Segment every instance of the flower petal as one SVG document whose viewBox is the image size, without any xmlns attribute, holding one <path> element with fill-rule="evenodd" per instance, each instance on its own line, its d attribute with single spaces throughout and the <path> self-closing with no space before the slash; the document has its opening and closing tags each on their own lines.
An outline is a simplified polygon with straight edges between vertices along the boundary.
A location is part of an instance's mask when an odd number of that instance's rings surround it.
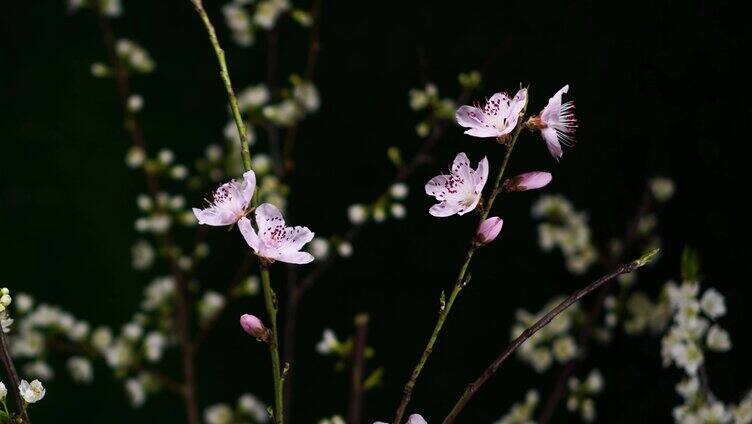
<svg viewBox="0 0 752 424">
<path fill-rule="evenodd" d="M 253 197 L 256 185 L 256 178 L 255 174 L 252 170 L 246 172 L 243 174 L 244 182 L 241 193 L 242 193 L 246 206 L 250 203 Z"/>
<path fill-rule="evenodd" d="M 259 235 L 262 239 L 267 234 L 269 230 L 279 226 L 285 227 L 285 221 L 279 209 L 275 206 L 269 203 L 263 203 L 257 207 L 255 212 L 256 222 L 258 227 Z"/>
<path fill-rule="evenodd" d="M 306 252 L 291 252 L 289 253 L 283 253 L 279 255 L 275 258 L 277 261 L 295 264 L 306 264 L 311 262 L 315 259 L 310 253 Z"/>
<path fill-rule="evenodd" d="M 249 219 L 244 217 L 239 220 L 237 224 L 240 231 L 246 242 L 255 252 L 259 253 L 259 238 L 257 234 L 253 228 Z"/>
<path fill-rule="evenodd" d="M 548 103 L 541 113 L 541 120 L 548 125 L 555 124 L 559 122 L 562 95 L 568 92 L 569 87 L 570 86 L 566 85 L 558 91 L 554 96 L 550 98 Z"/>
<path fill-rule="evenodd" d="M 307 243 L 311 241 L 314 237 L 314 233 L 312 232 L 306 227 L 296 226 L 298 227 L 288 227 L 284 230 L 290 234 L 286 238 L 279 247 L 279 253 L 297 252 Z"/>
<path fill-rule="evenodd" d="M 477 168 L 474 173 L 473 178 L 474 176 L 475 189 L 478 193 L 482 192 L 484 186 L 488 178 L 489 166 L 487 157 L 484 157 L 479 163 Z"/>
<path fill-rule="evenodd" d="M 447 217 L 456 214 L 463 209 L 461 206 L 454 202 L 441 201 L 443 202 L 436 204 L 429 209 L 429 214 L 436 217 Z"/>
<path fill-rule="evenodd" d="M 234 224 L 236 221 L 236 215 L 227 209 L 213 206 L 205 209 L 192 208 L 192 210 L 197 219 L 199 224 L 203 224 L 213 226 L 224 226 Z"/>
<path fill-rule="evenodd" d="M 486 137 L 496 137 L 499 135 L 497 130 L 491 122 L 489 122 L 483 111 L 475 107 L 464 105 L 459 108 L 456 113 L 456 119 L 459 125 L 466 128 L 470 128 L 464 133 L 472 136 L 485 138 Z"/>
<path fill-rule="evenodd" d="M 558 160 L 562 157 L 563 153 L 558 137 L 557 131 L 550 127 L 545 128 L 541 129 L 541 134 L 545 141 L 547 145 L 549 151 L 552 156 L 557 160 Z"/>
<path fill-rule="evenodd" d="M 413 414 L 409 416 L 407 421 L 406 424 L 427 424 L 426 420 L 420 415 L 418 414 Z"/>
</svg>

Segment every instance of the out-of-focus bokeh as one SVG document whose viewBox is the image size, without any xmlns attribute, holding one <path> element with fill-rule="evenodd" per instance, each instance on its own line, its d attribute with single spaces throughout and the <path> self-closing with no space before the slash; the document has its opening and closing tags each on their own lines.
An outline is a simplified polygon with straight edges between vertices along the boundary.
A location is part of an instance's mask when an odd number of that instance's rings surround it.
<svg viewBox="0 0 752 424">
<path fill-rule="evenodd" d="M 742 77 L 749 30 L 744 14 L 732 2 L 637 2 L 618 4 L 577 1 L 538 3 L 515 1 L 417 2 L 323 2 L 321 28 L 321 53 L 315 79 L 322 96 L 322 109 L 301 125 L 290 203 L 294 224 L 306 225 L 323 236 L 345 228 L 349 204 L 373 201 L 394 175 L 385 153 L 388 146 L 399 146 L 409 157 L 422 142 L 413 129 L 419 118 L 408 106 L 407 91 L 433 81 L 450 98 L 459 95 L 458 73 L 483 69 L 486 95 L 530 84 L 530 109 L 541 109 L 552 94 L 567 82 L 580 122 L 576 145 L 556 164 L 536 133 L 524 132 L 511 162 L 511 173 L 542 169 L 555 175 L 546 192 L 563 194 L 588 214 L 595 241 L 602 245 L 623 233 L 639 205 L 646 180 L 663 175 L 676 181 L 676 196 L 661 213 L 659 232 L 664 242 L 659 265 L 641 274 L 639 285 L 653 295 L 669 279 L 678 279 L 680 255 L 686 244 L 699 250 L 704 280 L 726 295 L 729 313 L 724 322 L 736 344 L 730 353 L 707 357 L 712 388 L 723 400 L 734 401 L 752 385 L 747 307 L 752 294 L 748 281 L 752 253 L 747 209 L 750 106 Z M 89 65 L 106 58 L 94 15 L 86 11 L 68 17 L 64 1 L 18 1 L 5 3 L 0 18 L 3 59 L 0 82 L 0 220 L 2 227 L 0 284 L 62 306 L 91 322 L 118 326 L 129 319 L 151 277 L 131 269 L 130 249 L 135 240 L 136 196 L 145 190 L 142 176 L 123 164 L 127 144 L 113 81 L 92 78 Z M 368 226 L 354 247 L 355 255 L 334 267 L 309 294 L 300 310 L 294 418 L 304 423 L 345 411 L 348 379 L 314 349 L 325 326 L 350 335 L 355 313 L 370 313 L 369 342 L 385 372 L 382 386 L 368 393 L 364 407 L 369 420 L 391 418 L 405 380 L 434 323 L 440 291 L 450 288 L 475 220 L 430 218 L 423 184 L 463 150 L 475 161 L 486 154 L 497 165 L 501 151 L 495 144 L 463 135 L 459 127 L 449 126 L 432 162 L 411 177 L 406 219 Z M 458 302 L 416 392 L 410 408 L 437 422 L 466 386 L 507 343 L 517 307 L 537 311 L 552 295 L 571 292 L 596 276 L 573 277 L 565 271 L 560 253 L 541 253 L 530 209 L 541 191 L 504 197 L 496 209 L 506 222 L 500 237 L 477 255 L 472 281 Z M 167 146 L 186 164 L 202 154 L 207 144 L 220 141 L 226 120 L 226 98 L 206 35 L 188 0 L 124 2 L 124 16 L 113 21 L 116 31 L 146 46 L 158 65 L 153 75 L 134 80 L 134 90 L 145 97 L 142 120 L 151 151 Z M 604 349 L 596 345 L 584 369 L 598 367 L 608 382 L 597 406 L 600 422 L 667 422 L 678 399 L 673 386 L 681 373 L 660 367 L 659 339 L 620 337 Z M 271 401 L 268 353 L 239 330 L 235 317 L 244 312 L 264 313 L 260 297 L 235 307 L 207 341 L 209 347 L 198 357 L 201 405 L 232 400 L 247 390 Z M 31 410 L 36 422 L 175 422 L 184 409 L 170 394 L 158 395 L 139 410 L 129 408 L 121 383 L 113 382 L 106 367 L 98 366 L 95 386 L 73 386 L 53 357 L 60 377 L 47 384 L 47 398 Z M 495 421 L 532 386 L 546 396 L 557 372 L 539 375 L 518 361 L 510 361 L 469 406 L 461 422 Z M 265 48 L 241 49 L 232 43 L 219 10 L 222 2 L 204 2 L 219 30 L 236 86 L 242 87 L 265 78 Z M 211 231 L 212 256 L 197 277 L 204 286 L 222 290 L 231 278 L 245 246 L 235 232 Z M 280 32 L 280 81 L 303 68 L 306 33 L 290 26 Z M 556 423 L 577 419 L 562 408 Z M 187 200 L 199 206 L 200 195 Z"/>
</svg>

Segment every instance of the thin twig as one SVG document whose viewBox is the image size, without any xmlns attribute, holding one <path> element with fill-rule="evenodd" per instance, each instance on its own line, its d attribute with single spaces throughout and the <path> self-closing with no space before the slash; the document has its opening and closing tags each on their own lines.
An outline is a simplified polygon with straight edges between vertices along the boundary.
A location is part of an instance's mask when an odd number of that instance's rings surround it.
<svg viewBox="0 0 752 424">
<path fill-rule="evenodd" d="M 369 317 L 366 313 L 357 314 L 354 320 L 355 327 L 354 344 L 351 361 L 351 383 L 350 398 L 348 404 L 347 424 L 360 424 L 362 419 L 362 414 L 364 398 L 364 390 L 363 390 L 365 362 L 365 354 Z"/>
<path fill-rule="evenodd" d="M 278 307 L 277 302 L 277 298 L 271 286 L 269 271 L 265 264 L 261 264 L 261 276 L 266 308 L 268 313 L 271 324 L 271 337 L 268 342 L 272 366 L 274 382 L 274 395 L 275 399 L 274 420 L 275 424 L 282 424 L 284 420 L 283 387 L 283 377 L 280 365 L 279 352 L 277 318 Z"/>
<path fill-rule="evenodd" d="M 19 416 L 24 424 L 30 424 L 30 420 L 22 397 L 21 396 L 19 388 L 20 380 L 8 348 L 7 339 L 4 332 L 0 328 L 0 357 L 6 370 L 6 372 L 10 381 L 10 391 L 13 395 L 18 409 Z"/>
<path fill-rule="evenodd" d="M 472 240 L 465 259 L 451 293 L 445 302 L 442 295 L 442 303 L 439 315 L 433 331 L 423 352 L 410 377 L 404 386 L 402 398 L 395 414 L 394 424 L 400 424 L 411 398 L 413 390 L 422 370 L 431 354 L 435 343 L 443 327 L 445 321 L 457 297 L 469 280 L 469 275 L 466 279 L 466 274 L 477 246 Z M 506 152 L 487 203 L 481 214 L 480 223 L 487 218 L 492 208 L 499 191 L 503 177 L 516 142 L 523 128 L 522 124 L 525 108 L 520 113 L 519 124 L 506 148 Z"/>
<path fill-rule="evenodd" d="M 605 286 L 599 290 L 595 301 L 587 314 L 583 325 L 577 337 L 577 345 L 580 352 L 578 357 L 567 362 L 558 375 L 551 391 L 542 408 L 538 418 L 538 424 L 546 424 L 550 422 L 557 408 L 567 391 L 567 382 L 576 370 L 578 361 L 582 360 L 588 347 L 593 328 L 603 309 L 605 300 L 608 296 L 610 286 Z M 604 263 L 605 270 L 611 268 L 623 259 L 624 254 L 630 250 L 638 235 L 639 221 L 652 207 L 652 200 L 649 190 L 646 190 L 642 197 L 642 201 L 635 216 L 627 227 L 622 250 Z"/>
<path fill-rule="evenodd" d="M 527 340 L 538 331 L 547 325 L 558 315 L 585 296 L 622 274 L 629 273 L 646 264 L 658 253 L 656 248 L 639 259 L 626 264 L 622 264 L 613 271 L 597 280 L 586 287 L 572 294 L 544 316 L 520 334 L 484 371 L 477 379 L 468 385 L 464 392 L 451 411 L 444 420 L 442 424 L 451 424 L 481 387 L 490 379 L 509 356 Z"/>
<path fill-rule="evenodd" d="M 166 258 L 169 264 L 178 289 L 176 315 L 183 360 L 184 388 L 184 395 L 186 406 L 186 414 L 189 423 L 196 424 L 200 423 L 195 391 L 194 360 L 190 332 L 191 313 L 189 292 L 187 282 L 174 257 L 170 254 L 171 236 L 169 231 L 157 239 L 161 247 L 167 253 Z M 110 22 L 99 6 L 96 10 L 100 29 L 110 65 L 113 70 L 114 76 L 124 115 L 124 127 L 130 135 L 132 144 L 145 150 L 145 142 L 140 123 L 135 114 L 127 105 L 130 94 L 130 84 L 128 72 L 117 54 L 114 33 Z M 157 179 L 153 173 L 145 171 L 147 188 L 151 196 L 156 198 L 160 191 Z"/>
</svg>

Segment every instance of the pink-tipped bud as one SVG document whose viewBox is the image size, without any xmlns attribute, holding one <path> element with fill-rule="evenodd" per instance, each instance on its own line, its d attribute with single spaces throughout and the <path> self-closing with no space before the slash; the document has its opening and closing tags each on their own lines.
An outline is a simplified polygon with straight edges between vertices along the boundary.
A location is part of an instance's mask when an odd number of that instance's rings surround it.
<svg viewBox="0 0 752 424">
<path fill-rule="evenodd" d="M 536 172 L 527 172 L 508 179 L 503 183 L 502 190 L 506 192 L 523 191 L 541 188 L 552 182 L 552 175 L 547 172 L 534 171 Z"/>
<path fill-rule="evenodd" d="M 253 336 L 258 340 L 267 342 L 269 338 L 271 333 L 269 329 L 264 326 L 260 319 L 253 315 L 245 314 L 240 317 L 240 324 L 244 331 Z"/>
<path fill-rule="evenodd" d="M 500 218 L 495 216 L 486 219 L 480 223 L 474 239 L 476 245 L 481 246 L 492 242 L 499 234 L 503 225 L 503 220 Z"/>
</svg>

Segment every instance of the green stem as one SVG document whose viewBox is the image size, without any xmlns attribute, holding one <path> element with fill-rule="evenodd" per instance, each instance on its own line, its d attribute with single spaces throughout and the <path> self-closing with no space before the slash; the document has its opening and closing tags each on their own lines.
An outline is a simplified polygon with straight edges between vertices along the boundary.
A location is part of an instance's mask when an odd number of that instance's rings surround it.
<svg viewBox="0 0 752 424">
<path fill-rule="evenodd" d="M 191 0 L 205 27 L 219 64 L 220 72 L 227 94 L 240 139 L 241 152 L 243 164 L 245 171 L 252 170 L 250 147 L 248 143 L 248 133 L 239 108 L 236 96 L 233 89 L 225 58 L 225 54 L 219 43 L 215 30 L 204 8 L 201 0 Z M 275 424 L 283 424 L 284 415 L 283 406 L 283 377 L 279 358 L 277 316 L 277 299 L 271 285 L 269 271 L 266 264 L 261 264 L 261 275 L 266 307 L 271 325 L 272 336 L 269 342 L 269 347 L 273 372 L 275 405 L 274 418 Z M 255 192 L 252 203 L 254 207 L 258 205 L 258 193 Z"/>
<path fill-rule="evenodd" d="M 277 315 L 277 298 L 271 286 L 269 271 L 266 265 L 261 265 L 261 276 L 266 308 L 271 322 L 272 336 L 268 342 L 272 364 L 274 383 L 274 395 L 275 399 L 274 422 L 277 424 L 282 424 L 284 415 L 283 406 L 283 378 L 280 364 L 278 342 Z"/>
<path fill-rule="evenodd" d="M 442 304 L 438 318 L 432 333 L 424 350 L 408 381 L 404 386 L 402 399 L 395 415 L 394 424 L 400 424 L 405 413 L 407 407 L 411 398 L 413 389 L 422 370 L 433 350 L 433 347 L 442 329 L 456 298 L 469 280 L 469 276 L 466 278 L 468 268 L 471 262 L 477 246 L 472 242 L 467 252 L 466 257 L 453 288 L 448 298 Z M 498 194 L 502 179 L 507 167 L 508 162 L 519 135 L 523 127 L 522 123 L 523 121 L 524 109 L 520 117 L 518 126 L 512 138 L 507 146 L 505 155 L 495 181 L 494 186 L 487 203 L 481 214 L 481 222 L 487 218 Z"/>
<path fill-rule="evenodd" d="M 218 40 L 215 29 L 203 7 L 202 0 L 191 0 L 205 27 L 219 64 L 221 77 L 223 81 L 228 97 L 233 116 L 237 127 L 240 140 L 241 153 L 244 167 L 246 171 L 251 170 L 251 154 L 248 139 L 248 131 L 239 109 L 238 103 L 231 81 L 225 58 L 225 54 Z"/>
</svg>

